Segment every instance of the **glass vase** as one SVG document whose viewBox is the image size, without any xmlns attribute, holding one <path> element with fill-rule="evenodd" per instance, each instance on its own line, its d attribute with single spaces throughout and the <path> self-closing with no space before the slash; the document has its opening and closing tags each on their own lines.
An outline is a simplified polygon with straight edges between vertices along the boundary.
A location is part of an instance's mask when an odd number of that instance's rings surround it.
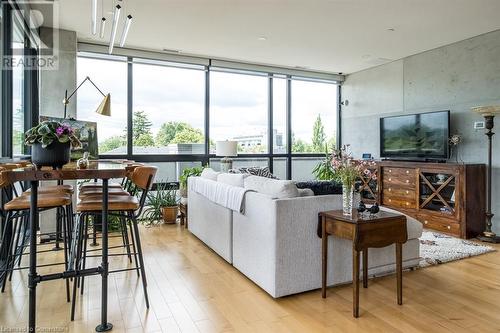
<svg viewBox="0 0 500 333">
<path fill-rule="evenodd" d="M 343 215 L 348 216 L 352 216 L 353 202 L 353 198 L 354 186 L 352 185 L 343 185 L 342 188 Z"/>
</svg>

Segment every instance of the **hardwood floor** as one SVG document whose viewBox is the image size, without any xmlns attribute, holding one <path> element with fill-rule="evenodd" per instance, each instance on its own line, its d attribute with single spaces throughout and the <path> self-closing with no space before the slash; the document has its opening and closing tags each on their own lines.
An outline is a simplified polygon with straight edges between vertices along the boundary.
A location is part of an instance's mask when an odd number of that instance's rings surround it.
<svg viewBox="0 0 500 333">
<path fill-rule="evenodd" d="M 145 307 L 140 281 L 134 272 L 111 274 L 109 292 L 109 320 L 114 326 L 113 332 L 496 332 L 500 331 L 500 254 L 496 252 L 452 263 L 404 273 L 404 306 L 397 306 L 395 275 L 369 280 L 369 288 L 360 290 L 360 319 L 352 318 L 352 290 L 350 285 L 327 289 L 327 298 L 322 300 L 320 289 L 310 292 L 275 300 L 209 249 L 187 231 L 177 225 L 162 225 L 157 227 L 141 228 L 148 278 L 151 307 L 148 311 Z M 59 332 L 93 332 L 100 319 L 100 282 L 98 276 L 87 279 L 84 295 L 78 298 L 75 322 L 70 322 L 70 305 L 65 300 L 64 283 L 60 281 L 44 282 L 39 286 L 37 323 L 39 327 L 61 328 Z M 25 327 L 27 319 L 27 274 L 16 272 L 5 293 L 0 295 L 0 332 L 7 327 Z M 63 252 L 52 252 L 40 258 L 40 263 L 62 259 Z M 124 258 L 112 257 L 111 267 L 122 267 L 126 262 Z"/>
</svg>

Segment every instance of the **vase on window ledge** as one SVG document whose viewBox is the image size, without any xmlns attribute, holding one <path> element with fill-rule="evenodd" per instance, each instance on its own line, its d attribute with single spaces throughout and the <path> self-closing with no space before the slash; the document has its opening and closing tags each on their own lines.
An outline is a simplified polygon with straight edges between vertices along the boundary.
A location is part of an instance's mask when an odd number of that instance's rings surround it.
<svg viewBox="0 0 500 333">
<path fill-rule="evenodd" d="M 354 187 L 353 185 L 349 185 L 343 184 L 342 187 L 342 195 L 343 211 L 343 215 L 347 216 L 351 216 L 352 214 L 353 205 Z"/>
</svg>

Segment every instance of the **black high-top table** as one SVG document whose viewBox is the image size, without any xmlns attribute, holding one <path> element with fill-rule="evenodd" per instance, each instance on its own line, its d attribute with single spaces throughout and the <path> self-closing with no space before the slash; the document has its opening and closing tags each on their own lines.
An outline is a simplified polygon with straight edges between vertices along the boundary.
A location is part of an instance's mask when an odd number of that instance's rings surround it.
<svg viewBox="0 0 500 333">
<path fill-rule="evenodd" d="M 101 322 L 96 328 L 97 333 L 111 330 L 113 326 L 107 320 L 108 271 L 108 183 L 109 179 L 125 178 L 129 170 L 130 161 L 92 161 L 87 169 L 77 169 L 75 163 L 71 163 L 59 170 L 45 169 L 38 170 L 33 167 L 4 171 L 3 176 L 12 183 L 20 181 L 29 182 L 31 188 L 30 201 L 30 244 L 28 285 L 29 289 L 29 311 L 28 332 L 36 332 L 36 289 L 38 284 L 44 281 L 72 278 L 91 275 L 100 274 L 102 283 L 101 298 Z M 39 275 L 37 271 L 37 259 L 36 255 L 37 245 L 37 229 L 39 217 L 37 206 L 39 181 L 58 180 L 78 180 L 81 179 L 102 179 L 103 194 L 102 213 L 102 261 L 100 266 L 76 271 L 73 267 L 63 272 L 44 275 Z"/>
</svg>

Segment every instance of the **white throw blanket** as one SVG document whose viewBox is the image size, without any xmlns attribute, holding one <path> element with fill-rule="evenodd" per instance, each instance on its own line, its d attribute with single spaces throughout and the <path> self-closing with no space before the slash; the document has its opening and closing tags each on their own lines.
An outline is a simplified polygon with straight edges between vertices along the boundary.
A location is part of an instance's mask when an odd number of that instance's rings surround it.
<svg viewBox="0 0 500 333">
<path fill-rule="evenodd" d="M 208 179 L 197 177 L 193 177 L 188 181 L 189 189 L 204 196 L 213 202 L 219 205 L 237 212 L 244 213 L 244 197 L 246 192 L 251 191 L 241 187 L 233 186 Z"/>
</svg>

